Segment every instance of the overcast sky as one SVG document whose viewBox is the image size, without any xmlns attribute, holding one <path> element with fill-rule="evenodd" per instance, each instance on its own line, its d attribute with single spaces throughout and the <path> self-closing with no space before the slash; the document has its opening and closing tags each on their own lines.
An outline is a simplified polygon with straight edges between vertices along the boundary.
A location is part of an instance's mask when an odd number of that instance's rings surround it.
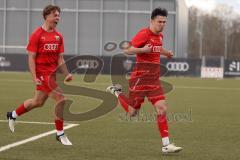
<svg viewBox="0 0 240 160">
<path fill-rule="evenodd" d="M 195 6 L 204 10 L 210 11 L 215 8 L 216 5 L 219 4 L 229 5 L 229 6 L 233 7 L 234 11 L 235 11 L 240 14 L 240 0 L 185 0 L 187 5 L 190 7 L 191 6 Z"/>
</svg>

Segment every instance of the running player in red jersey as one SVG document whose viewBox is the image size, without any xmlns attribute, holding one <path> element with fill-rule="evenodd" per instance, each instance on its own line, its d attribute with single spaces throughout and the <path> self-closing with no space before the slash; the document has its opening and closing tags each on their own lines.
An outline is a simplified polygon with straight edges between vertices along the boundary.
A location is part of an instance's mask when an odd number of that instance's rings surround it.
<svg viewBox="0 0 240 160">
<path fill-rule="evenodd" d="M 44 22 L 42 26 L 37 28 L 31 35 L 27 47 L 29 68 L 32 75 L 33 81 L 36 86 L 35 96 L 31 99 L 26 100 L 13 111 L 7 113 L 7 117 L 9 122 L 9 127 L 12 132 L 14 132 L 14 124 L 17 117 L 35 108 L 42 107 L 47 99 L 49 97 L 53 98 L 57 104 L 55 110 L 55 125 L 57 132 L 56 138 L 64 145 L 72 145 L 72 144 L 64 133 L 63 126 L 64 121 L 62 115 L 65 99 L 62 90 L 57 86 L 55 73 L 57 68 L 59 67 L 65 77 L 65 81 L 67 82 L 72 80 L 72 75 L 68 71 L 63 57 L 64 49 L 64 43 L 62 35 L 55 29 L 60 19 L 60 7 L 53 5 L 49 5 L 44 8 L 43 13 Z"/>
<path fill-rule="evenodd" d="M 141 29 L 133 38 L 128 46 L 124 48 L 124 53 L 129 54 L 136 54 L 136 63 L 130 77 L 129 82 L 129 95 L 127 98 L 122 92 L 122 87 L 119 85 L 113 85 L 108 87 L 106 91 L 114 94 L 118 98 L 121 105 L 126 112 L 131 116 L 136 116 L 143 102 L 146 96 L 148 99 L 156 109 L 157 115 L 157 122 L 159 130 L 163 145 L 162 150 L 163 153 L 171 153 L 178 152 L 182 150 L 182 148 L 170 143 L 169 139 L 168 126 L 166 114 L 167 107 L 163 90 L 160 83 L 160 55 L 163 55 L 169 58 L 173 57 L 173 53 L 163 48 L 163 36 L 162 32 L 166 24 L 167 18 L 168 13 L 166 9 L 161 8 L 157 8 L 152 11 L 151 18 L 150 27 Z"/>
</svg>

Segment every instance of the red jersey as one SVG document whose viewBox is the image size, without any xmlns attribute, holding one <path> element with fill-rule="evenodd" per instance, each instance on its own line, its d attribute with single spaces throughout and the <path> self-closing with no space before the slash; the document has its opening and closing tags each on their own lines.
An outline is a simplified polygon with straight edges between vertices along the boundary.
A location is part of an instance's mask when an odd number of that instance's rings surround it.
<svg viewBox="0 0 240 160">
<path fill-rule="evenodd" d="M 163 35 L 162 33 L 158 34 L 154 34 L 149 28 L 143 28 L 135 35 L 131 41 L 132 46 L 137 48 L 141 48 L 148 44 L 152 45 L 152 52 L 150 53 L 146 53 L 136 54 L 136 64 L 131 75 L 131 79 L 138 78 L 151 79 L 155 79 L 155 80 L 159 79 L 160 73 L 160 52 L 162 48 L 163 42 Z"/>
<path fill-rule="evenodd" d="M 160 52 L 163 44 L 162 39 L 163 41 L 163 35 L 162 33 L 158 34 L 159 35 L 153 33 L 149 28 L 143 28 L 135 35 L 131 41 L 131 45 L 136 48 L 141 48 L 148 44 L 151 44 L 152 46 L 152 51 L 151 53 L 147 53 L 137 54 L 137 57 L 136 62 L 139 63 L 143 63 L 147 62 L 152 63 L 156 63 L 160 64 Z"/>
<path fill-rule="evenodd" d="M 64 52 L 64 43 L 63 38 L 61 34 L 55 30 L 51 32 L 49 32 L 45 31 L 42 27 L 38 27 L 31 35 L 27 47 L 27 51 L 36 53 L 36 57 L 35 61 L 36 65 L 36 74 L 46 75 L 50 74 L 55 71 L 58 65 L 58 58 L 59 54 Z"/>
</svg>

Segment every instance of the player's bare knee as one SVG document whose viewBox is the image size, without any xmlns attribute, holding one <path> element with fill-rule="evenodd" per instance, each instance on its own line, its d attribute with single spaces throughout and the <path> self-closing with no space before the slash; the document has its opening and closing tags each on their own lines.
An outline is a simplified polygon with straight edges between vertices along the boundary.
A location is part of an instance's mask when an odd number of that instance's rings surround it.
<svg viewBox="0 0 240 160">
<path fill-rule="evenodd" d="M 158 105 L 157 107 L 156 105 L 156 110 L 158 115 L 161 115 L 166 114 L 167 110 L 167 109 L 166 105 Z"/>
<path fill-rule="evenodd" d="M 166 115 L 167 111 L 165 110 L 160 110 L 162 111 L 158 111 L 157 114 L 158 115 Z"/>
<path fill-rule="evenodd" d="M 41 107 L 45 104 L 44 103 L 43 101 L 38 101 L 34 100 L 36 101 L 32 101 L 32 107 L 36 108 L 37 107 Z"/>
<path fill-rule="evenodd" d="M 128 113 L 130 117 L 134 117 L 138 114 L 138 110 L 134 109 L 131 109 L 131 111 L 130 109 Z"/>
<path fill-rule="evenodd" d="M 58 103 L 62 102 L 60 103 L 63 103 L 65 102 L 65 98 L 64 95 L 60 94 L 58 94 L 55 98 L 56 102 Z"/>
<path fill-rule="evenodd" d="M 135 117 L 136 115 L 136 113 L 134 112 L 130 112 L 128 113 L 130 117 Z"/>
</svg>

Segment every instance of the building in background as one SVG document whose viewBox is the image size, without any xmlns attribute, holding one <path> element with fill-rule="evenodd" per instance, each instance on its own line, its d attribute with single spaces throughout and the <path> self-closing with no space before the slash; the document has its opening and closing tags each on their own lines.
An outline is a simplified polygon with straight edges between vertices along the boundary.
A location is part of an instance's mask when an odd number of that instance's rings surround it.
<svg viewBox="0 0 240 160">
<path fill-rule="evenodd" d="M 0 0 L 0 53 L 8 54 L 15 53 L 25 53 L 25 46 L 27 43 L 29 35 L 37 26 L 41 25 L 43 21 L 41 13 L 44 6 L 48 4 L 55 4 L 60 6 L 62 10 L 62 19 L 58 27 L 59 31 L 63 33 L 65 40 L 65 53 L 71 55 L 91 55 L 106 56 L 121 52 L 120 51 L 119 47 L 110 53 L 104 50 L 104 45 L 111 41 L 118 44 L 122 41 L 131 39 L 134 34 L 141 28 L 148 25 L 151 11 L 155 8 L 160 6 L 169 10 L 168 24 L 165 31 L 164 44 L 167 49 L 175 51 L 176 57 L 187 57 L 188 29 L 188 9 L 185 4 L 185 0 Z"/>
</svg>

